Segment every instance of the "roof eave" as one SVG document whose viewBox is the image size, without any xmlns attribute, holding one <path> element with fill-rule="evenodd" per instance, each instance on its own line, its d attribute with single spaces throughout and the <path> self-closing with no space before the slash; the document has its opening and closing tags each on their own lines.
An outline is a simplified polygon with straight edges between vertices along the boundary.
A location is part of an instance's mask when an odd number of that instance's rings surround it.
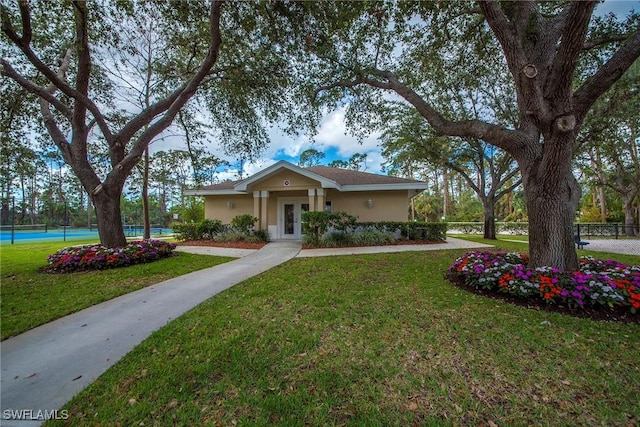
<svg viewBox="0 0 640 427">
<path fill-rule="evenodd" d="M 246 195 L 249 193 L 242 191 L 238 191 L 231 189 L 216 190 L 198 189 L 194 189 L 192 190 L 185 190 L 184 194 L 188 196 L 198 196 L 221 195 Z"/>
<path fill-rule="evenodd" d="M 411 190 L 422 191 L 427 189 L 428 185 L 425 183 L 392 183 L 390 184 L 378 184 L 342 185 L 341 191 L 345 192 L 362 191 L 379 191 L 402 190 Z"/>
</svg>

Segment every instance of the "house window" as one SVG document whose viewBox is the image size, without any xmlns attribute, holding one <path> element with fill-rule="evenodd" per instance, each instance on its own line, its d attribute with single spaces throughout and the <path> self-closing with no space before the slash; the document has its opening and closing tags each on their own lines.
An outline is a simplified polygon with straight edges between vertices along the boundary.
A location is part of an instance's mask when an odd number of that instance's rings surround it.
<svg viewBox="0 0 640 427">
<path fill-rule="evenodd" d="M 325 212 L 332 212 L 332 201 L 325 201 Z"/>
</svg>

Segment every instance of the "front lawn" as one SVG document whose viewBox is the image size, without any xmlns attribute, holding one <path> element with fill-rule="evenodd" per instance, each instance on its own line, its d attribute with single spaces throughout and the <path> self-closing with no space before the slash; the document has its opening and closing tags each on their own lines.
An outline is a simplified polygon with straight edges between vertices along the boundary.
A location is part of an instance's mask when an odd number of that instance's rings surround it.
<svg viewBox="0 0 640 427">
<path fill-rule="evenodd" d="M 593 321 L 515 306 L 464 291 L 443 279 L 443 274 L 463 250 L 295 259 L 219 294 L 152 335 L 65 407 L 71 411 L 67 424 L 84 425 L 345 425 L 639 425 L 640 411 L 637 402 L 640 385 L 640 328 L 635 324 Z M 525 250 L 525 244 L 507 242 L 502 249 Z M 634 264 L 629 257 L 621 256 L 618 261 Z"/>
<path fill-rule="evenodd" d="M 5 339 L 66 315 L 110 299 L 165 280 L 231 260 L 232 258 L 190 254 L 177 252 L 175 256 L 150 263 L 103 271 L 90 271 L 62 274 L 47 274 L 38 270 L 47 265 L 47 257 L 69 243 L 48 243 L 3 245 L 0 258 L 1 302 L 2 329 L 1 338 Z"/>
</svg>

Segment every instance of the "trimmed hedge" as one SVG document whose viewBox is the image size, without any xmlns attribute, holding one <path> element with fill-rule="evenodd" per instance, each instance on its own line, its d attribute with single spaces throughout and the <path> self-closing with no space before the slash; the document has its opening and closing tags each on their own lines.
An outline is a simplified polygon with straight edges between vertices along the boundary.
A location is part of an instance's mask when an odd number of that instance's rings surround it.
<svg viewBox="0 0 640 427">
<path fill-rule="evenodd" d="M 253 226 L 258 219 L 249 214 L 234 217 L 231 224 L 223 224 L 219 219 L 204 219 L 197 223 L 176 223 L 172 224 L 175 238 L 180 241 L 203 240 L 212 240 L 224 242 L 241 241 L 259 242 L 262 241 L 267 242 L 269 238 L 267 230 L 260 230 L 254 231 Z"/>
<path fill-rule="evenodd" d="M 446 239 L 447 223 L 441 223 L 384 221 L 376 222 L 357 222 L 355 217 L 344 212 L 325 212 L 321 211 L 315 212 L 311 211 L 303 213 L 302 219 L 306 236 L 304 240 L 306 244 L 317 246 L 328 246 L 369 245 L 364 242 L 376 242 L 371 244 L 378 244 L 393 243 L 393 238 L 389 243 L 389 236 L 401 237 L 407 240 L 442 241 Z"/>
<path fill-rule="evenodd" d="M 448 224 L 446 223 L 433 223 L 414 221 L 402 222 L 383 221 L 379 222 L 362 222 L 356 223 L 356 227 L 362 230 L 372 229 L 384 232 L 399 233 L 400 236 L 408 240 L 415 240 L 438 241 L 445 240 Z"/>
</svg>

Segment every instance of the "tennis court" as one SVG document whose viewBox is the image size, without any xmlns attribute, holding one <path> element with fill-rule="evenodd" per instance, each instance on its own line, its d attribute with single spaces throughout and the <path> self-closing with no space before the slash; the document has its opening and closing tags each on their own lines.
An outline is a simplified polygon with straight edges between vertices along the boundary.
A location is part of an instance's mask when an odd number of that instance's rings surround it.
<svg viewBox="0 0 640 427">
<path fill-rule="evenodd" d="M 14 230 L 8 229 L 3 226 L 0 230 L 0 244 L 4 245 L 14 243 L 14 244 L 25 243 L 44 242 L 48 241 L 52 242 L 94 239 L 98 242 L 99 238 L 97 229 L 68 228 L 64 229 L 60 228 L 56 229 L 52 229 L 45 227 L 30 227 L 34 229 L 16 229 Z M 129 238 L 141 237 L 143 233 L 142 228 L 135 227 L 125 227 L 125 235 Z M 168 236 L 173 233 L 173 229 L 151 228 L 151 235 L 154 237 Z"/>
</svg>

